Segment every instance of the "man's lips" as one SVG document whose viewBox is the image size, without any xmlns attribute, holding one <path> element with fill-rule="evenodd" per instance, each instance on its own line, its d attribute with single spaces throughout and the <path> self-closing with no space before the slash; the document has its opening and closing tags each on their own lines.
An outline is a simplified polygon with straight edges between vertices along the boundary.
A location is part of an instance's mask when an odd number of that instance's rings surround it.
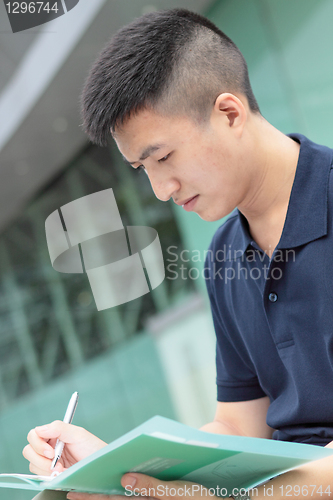
<svg viewBox="0 0 333 500">
<path fill-rule="evenodd" d="M 199 195 L 194 195 L 196 196 L 193 196 L 184 200 L 179 201 L 175 201 L 176 204 L 182 206 L 183 206 L 190 201 L 198 196 Z"/>
<path fill-rule="evenodd" d="M 196 195 L 192 197 L 178 202 L 179 205 L 182 205 L 182 208 L 186 211 L 192 211 L 196 205 L 199 195 Z"/>
</svg>

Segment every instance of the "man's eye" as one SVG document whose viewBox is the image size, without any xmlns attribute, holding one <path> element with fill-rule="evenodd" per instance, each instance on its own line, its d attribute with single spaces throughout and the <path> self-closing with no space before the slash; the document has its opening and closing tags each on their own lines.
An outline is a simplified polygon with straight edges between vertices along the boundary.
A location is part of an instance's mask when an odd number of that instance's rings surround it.
<svg viewBox="0 0 333 500">
<path fill-rule="evenodd" d="M 170 154 L 169 152 L 169 154 L 162 158 L 157 161 L 159 162 L 163 162 L 167 160 L 169 158 Z"/>
</svg>

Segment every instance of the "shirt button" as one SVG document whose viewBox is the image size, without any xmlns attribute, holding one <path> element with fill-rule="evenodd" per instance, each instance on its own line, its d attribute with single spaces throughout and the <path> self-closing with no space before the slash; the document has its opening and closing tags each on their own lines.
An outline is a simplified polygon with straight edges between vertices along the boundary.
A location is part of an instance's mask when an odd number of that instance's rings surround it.
<svg viewBox="0 0 333 500">
<path fill-rule="evenodd" d="M 269 300 L 272 302 L 276 302 L 278 299 L 278 295 L 274 292 L 273 292 L 269 294 Z"/>
</svg>

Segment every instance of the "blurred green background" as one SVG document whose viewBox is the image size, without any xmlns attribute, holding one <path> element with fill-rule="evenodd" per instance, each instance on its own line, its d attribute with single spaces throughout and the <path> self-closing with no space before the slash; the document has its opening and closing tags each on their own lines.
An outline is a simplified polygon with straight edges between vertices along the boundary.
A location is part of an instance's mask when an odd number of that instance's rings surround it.
<svg viewBox="0 0 333 500">
<path fill-rule="evenodd" d="M 70 395 L 77 390 L 81 395 L 74 423 L 85 427 L 108 442 L 157 413 L 197 427 L 213 419 L 215 405 L 215 340 L 202 272 L 204 253 L 216 229 L 223 221 L 208 223 L 169 202 L 163 203 L 155 199 L 146 177 L 125 166 L 114 145 L 102 148 L 89 144 L 80 127 L 78 97 L 91 62 L 115 30 L 145 12 L 179 6 L 198 11 L 211 19 L 238 45 L 248 63 L 251 82 L 263 116 L 282 132 L 302 132 L 312 140 L 332 147 L 333 85 L 333 3 L 328 0 L 219 0 L 159 1 L 105 0 L 83 0 L 71 12 L 47 25 L 15 34 L 11 33 L 4 6 L 0 6 L 0 221 L 0 472 L 29 472 L 21 453 L 29 428 L 63 417 Z M 86 275 L 60 274 L 53 270 L 47 251 L 44 224 L 48 215 L 64 204 L 91 193 L 112 187 L 124 225 L 144 225 L 154 227 L 160 236 L 166 267 L 166 280 L 151 293 L 129 303 L 100 312 L 96 308 Z M 27 500 L 33 495 L 27 492 L 0 490 L 0 499 Z"/>
</svg>

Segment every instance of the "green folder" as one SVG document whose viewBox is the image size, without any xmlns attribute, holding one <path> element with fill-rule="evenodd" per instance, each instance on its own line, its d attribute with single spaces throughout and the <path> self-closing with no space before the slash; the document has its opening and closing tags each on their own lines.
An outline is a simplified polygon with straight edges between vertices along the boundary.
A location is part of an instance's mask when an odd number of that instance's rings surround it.
<svg viewBox="0 0 333 500">
<path fill-rule="evenodd" d="M 125 490 L 119 482 L 125 472 L 140 472 L 165 481 L 180 479 L 191 481 L 215 490 L 221 496 L 229 496 L 234 488 L 251 488 L 279 474 L 305 463 L 333 455 L 333 449 L 310 445 L 255 438 L 214 434 L 203 432 L 160 416 L 156 416 L 149 420 L 97 452 L 82 460 L 54 478 L 13 474 L 0 474 L 0 487 L 25 489 L 38 491 L 49 490 L 75 491 L 104 494 L 123 494 L 130 495 L 129 489 Z"/>
</svg>

